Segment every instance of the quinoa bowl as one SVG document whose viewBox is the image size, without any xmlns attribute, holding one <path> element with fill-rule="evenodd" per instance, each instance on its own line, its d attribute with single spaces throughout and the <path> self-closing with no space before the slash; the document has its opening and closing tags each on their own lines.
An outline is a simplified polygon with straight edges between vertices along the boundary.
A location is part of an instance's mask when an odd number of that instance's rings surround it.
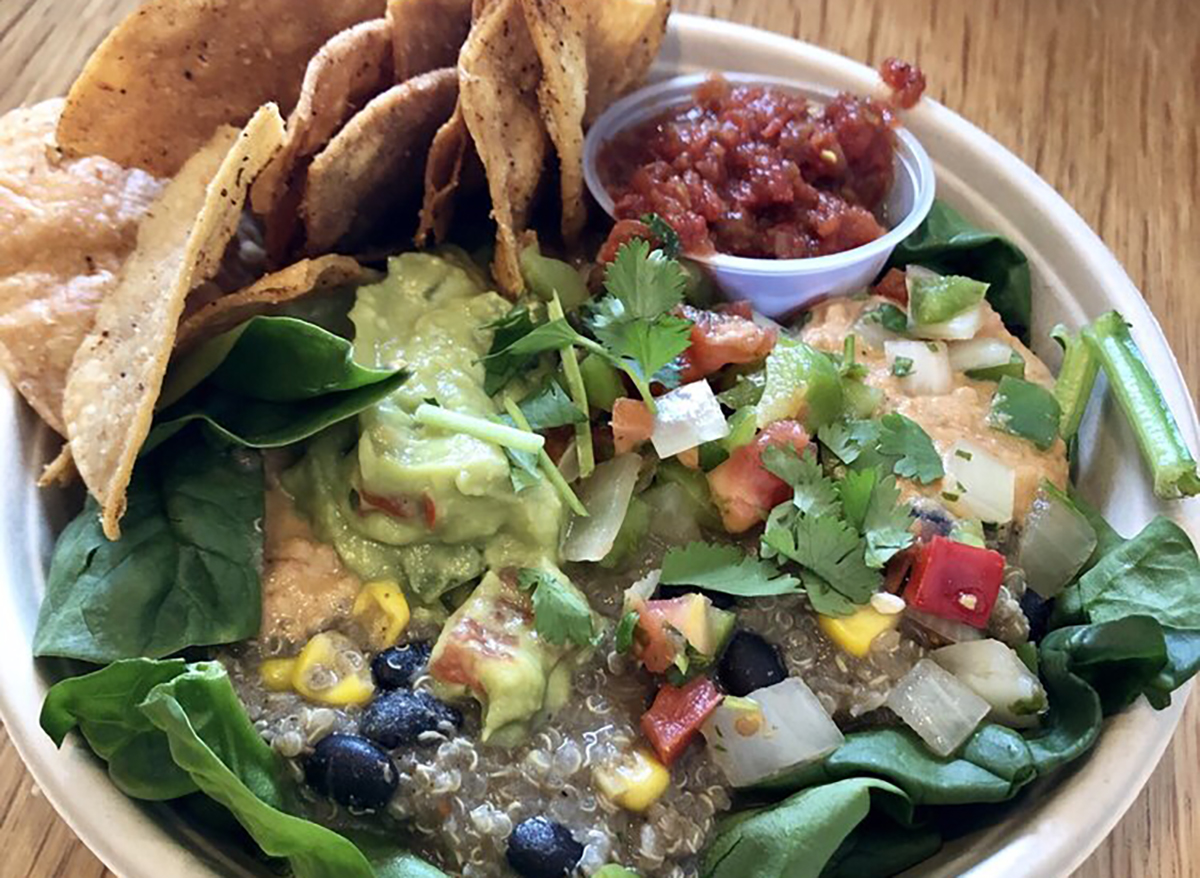
<svg viewBox="0 0 1200 878">
<path fill-rule="evenodd" d="M 49 456 L 50 435 L 9 395 L 6 402 L 6 455 L 10 484 L 21 486 L 7 516 L 5 644 L 11 652 L 1 697 L 7 727 L 44 790 L 84 840 L 118 873 L 135 878 L 165 871 L 178 875 L 254 874 L 255 864 L 213 846 L 174 810 L 158 805 L 135 805 L 116 792 L 99 762 L 76 743 L 57 753 L 34 722 L 45 689 L 65 671 L 59 663 L 29 659 L 38 606 L 51 541 L 79 498 L 36 491 L 36 467 Z M 940 197 L 980 226 L 1005 234 L 1027 254 L 1032 267 L 1034 351 L 1054 366 L 1060 358 L 1045 333 L 1055 322 L 1077 327 L 1113 307 L 1123 313 L 1190 445 L 1197 443 L 1196 420 L 1186 388 L 1155 320 L 1118 264 L 1068 206 L 1028 169 L 980 131 L 928 100 L 909 115 L 905 124 L 925 144 L 936 166 Z M 597 721 L 623 700 L 645 697 L 620 690 L 629 658 L 602 642 L 555 727 L 534 732 L 518 764 L 471 746 L 452 732 L 460 724 L 473 731 L 478 717 L 442 716 L 445 727 L 423 732 L 436 759 L 420 756 L 396 767 L 431 796 L 451 793 L 458 835 L 449 840 L 464 850 L 495 848 L 512 830 L 511 818 L 481 793 L 480 780 L 501 791 L 503 802 L 539 801 L 553 819 L 563 822 L 599 812 L 607 836 L 622 838 L 630 819 L 571 782 L 586 762 L 637 737 L 636 727 Z M 949 842 L 912 874 L 1061 875 L 1080 862 L 1129 806 L 1170 739 L 1186 696 L 1186 689 L 1161 713 L 1142 703 L 1108 721 L 1095 750 L 1079 765 L 1021 796 L 999 821 Z M 700 69 L 750 69 L 863 93 L 875 88 L 871 71 L 822 50 L 747 29 L 676 15 L 654 76 Z M 1156 513 L 1164 512 L 1195 534 L 1194 503 L 1161 505 L 1147 486 L 1133 435 L 1113 405 L 1092 406 L 1080 429 L 1082 456 L 1076 459 L 1083 493 L 1123 533 L 1134 533 Z M 676 857 L 698 853 L 718 813 L 728 805 L 729 787 L 712 765 L 687 767 L 688 779 L 664 797 L 649 836 L 639 823 L 637 867 L 653 875 Z M 292 694 L 256 702 L 239 680 L 246 657 L 235 647 L 221 655 L 257 726 L 284 757 L 299 753 L 309 741 L 358 721 L 352 712 L 304 706 Z M 828 680 L 811 684 L 851 714 L 876 708 L 885 693 L 871 686 L 881 672 L 885 688 L 905 674 L 917 657 L 901 658 L 902 666 L 889 670 L 833 661 Z M 786 644 L 787 671 L 803 675 L 819 637 L 796 613 L 780 613 L 780 597 L 754 604 L 752 628 Z M 390 806 L 429 834 L 444 832 L 447 814 L 416 794 Z M 621 583 L 589 582 L 588 593 L 596 609 L 619 603 L 625 586 L 639 577 L 626 571 Z M 583 856 L 608 857 L 600 839 L 583 838 Z M 254 668 L 270 651 L 248 658 Z"/>
</svg>

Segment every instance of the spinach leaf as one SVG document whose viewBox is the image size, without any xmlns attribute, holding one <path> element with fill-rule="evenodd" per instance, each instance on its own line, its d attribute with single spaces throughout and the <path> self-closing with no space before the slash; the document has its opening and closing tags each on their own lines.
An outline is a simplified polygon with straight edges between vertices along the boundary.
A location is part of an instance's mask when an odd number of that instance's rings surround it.
<svg viewBox="0 0 1200 878">
<path fill-rule="evenodd" d="M 904 826 L 873 810 L 847 837 L 821 873 L 822 878 L 885 878 L 896 875 L 935 854 L 942 847 L 942 834 L 931 826 Z"/>
<path fill-rule="evenodd" d="M 137 657 L 160 658 L 190 647 L 234 642 L 256 635 L 261 622 L 260 568 L 262 536 L 256 525 L 264 513 L 262 466 L 257 456 L 215 448 L 204 442 L 178 442 L 139 462 L 129 492 L 129 504 L 119 541 L 110 542 L 101 530 L 96 503 L 89 499 L 80 515 L 66 527 L 56 544 L 34 640 L 34 655 L 74 658 L 98 664 Z"/>
<path fill-rule="evenodd" d="M 1027 257 L 1011 241 L 997 234 L 980 230 L 944 202 L 936 200 L 929 215 L 913 233 L 900 243 L 889 260 L 889 267 L 918 264 L 942 274 L 964 275 L 988 283 L 987 299 L 1013 334 L 1028 343 L 1031 323 L 1032 299 L 1031 277 Z"/>
<path fill-rule="evenodd" d="M 290 317 L 258 316 L 210 341 L 173 366 L 162 397 L 171 403 L 159 412 L 143 453 L 148 452 L 192 421 L 201 421 L 230 442 L 257 448 L 278 447 L 300 441 L 333 424 L 350 418 L 394 391 L 408 376 L 401 368 L 377 369 L 355 363 L 352 343 L 312 323 Z"/>
<path fill-rule="evenodd" d="M 172 762 L 165 738 L 137 708 L 155 686 L 172 680 L 185 672 L 185 662 L 180 659 L 157 661 L 146 659 L 130 659 L 114 663 L 96 672 L 58 682 L 47 693 L 40 716 L 40 725 L 59 747 L 71 729 L 78 727 L 91 749 L 108 764 L 108 773 L 115 786 L 129 797 L 146 800 L 167 800 L 193 793 L 197 788 L 192 779 Z"/>
<path fill-rule="evenodd" d="M 138 785 L 120 787 L 134 798 L 165 799 L 179 797 L 193 809 L 200 801 L 193 791 L 201 790 L 221 813 L 231 814 L 268 856 L 287 858 L 296 878 L 444 878 L 443 873 L 379 835 L 356 833 L 353 840 L 283 810 L 297 806 L 280 759 L 259 736 L 240 703 L 224 668 L 216 661 L 187 664 L 180 660 L 158 661 L 143 659 L 115 663 L 95 673 L 58 682 L 49 692 L 42 713 L 42 726 L 58 744 L 76 725 L 99 756 L 120 760 L 109 764 L 115 779 L 125 771 L 135 771 Z M 145 761 L 140 767 L 132 764 L 137 756 Z"/>
<path fill-rule="evenodd" d="M 1094 622 L 1106 622 L 1137 614 L 1150 615 L 1164 625 L 1185 629 L 1200 629 L 1200 562 L 1188 536 L 1177 524 L 1162 516 L 1151 521 L 1138 535 L 1114 548 L 1097 561 L 1078 581 L 1080 596 L 1089 619 Z"/>
<path fill-rule="evenodd" d="M 201 791 L 229 809 L 267 855 L 287 858 L 296 878 L 373 878 L 375 873 L 365 855 L 348 839 L 313 822 L 282 812 L 284 798 L 279 759 L 257 733 L 240 706 L 224 669 L 219 663 L 197 663 L 173 681 L 155 687 L 138 709 L 166 736 L 173 761 L 191 777 Z"/>
<path fill-rule="evenodd" d="M 898 822 L 907 825 L 912 823 L 911 803 L 900 789 L 884 781 L 868 778 L 854 778 L 805 790 L 771 807 L 742 812 L 721 822 L 714 839 L 707 849 L 701 869 L 702 878 L 806 878 L 817 878 L 851 832 L 876 808 L 882 808 Z"/>
</svg>

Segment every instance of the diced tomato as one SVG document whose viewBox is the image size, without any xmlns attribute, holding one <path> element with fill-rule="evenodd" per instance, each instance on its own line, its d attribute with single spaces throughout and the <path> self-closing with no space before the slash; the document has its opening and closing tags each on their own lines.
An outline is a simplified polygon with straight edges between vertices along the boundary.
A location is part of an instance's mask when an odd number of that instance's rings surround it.
<svg viewBox="0 0 1200 878">
<path fill-rule="evenodd" d="M 674 456 L 682 465 L 690 469 L 694 470 L 698 469 L 700 465 L 699 452 L 699 447 L 697 446 L 678 453 Z"/>
<path fill-rule="evenodd" d="M 622 397 L 614 401 L 611 419 L 615 454 L 630 452 L 651 438 L 654 427 L 654 416 L 643 401 Z"/>
<path fill-rule="evenodd" d="M 433 529 L 436 523 L 436 504 L 430 494 L 395 496 L 374 494 L 360 488 L 358 492 L 360 500 L 359 513 L 364 514 L 371 512 L 381 512 L 398 519 L 410 519 L 421 517 L 428 528 Z"/>
<path fill-rule="evenodd" d="M 660 688 L 651 707 L 641 718 L 641 729 L 662 762 L 669 766 L 685 750 L 707 718 L 721 703 L 723 695 L 709 678 L 701 676 L 691 681 L 682 688 L 665 685 Z"/>
<path fill-rule="evenodd" d="M 600 250 L 597 258 L 599 263 L 606 265 L 614 260 L 620 248 L 631 240 L 638 238 L 655 243 L 655 239 L 648 226 L 639 220 L 631 219 L 622 219 L 615 224 L 608 237 Z"/>
<path fill-rule="evenodd" d="M 643 603 L 638 610 L 638 624 L 635 631 L 634 654 L 651 673 L 662 674 L 670 668 L 681 653 L 686 650 L 686 639 L 669 621 L 671 600 L 651 600 Z"/>
<path fill-rule="evenodd" d="M 999 552 L 966 544 L 937 535 L 919 549 L 904 596 L 907 603 L 918 610 L 983 629 L 987 624 L 1003 581 L 1005 558 Z"/>
<path fill-rule="evenodd" d="M 908 295 L 905 271 L 894 268 L 888 271 L 872 289 L 874 294 L 906 306 L 908 302 Z"/>
<path fill-rule="evenodd" d="M 899 593 L 905 584 L 914 564 L 917 550 L 914 546 L 899 552 L 890 559 L 885 566 L 883 589 L 889 593 L 894 594 Z"/>
<path fill-rule="evenodd" d="M 714 501 L 721 513 L 724 526 L 729 533 L 740 533 L 764 520 L 771 509 L 788 498 L 791 490 L 787 484 L 762 466 L 761 456 L 764 449 L 773 446 L 790 446 L 800 453 L 808 444 L 809 438 L 803 427 L 797 421 L 781 420 L 769 425 L 757 435 L 754 441 L 733 451 L 730 457 L 707 474 L 710 490 Z"/>
<path fill-rule="evenodd" d="M 749 313 L 738 313 L 742 309 L 727 308 L 719 312 L 699 309 L 686 305 L 682 305 L 675 309 L 675 314 L 692 322 L 690 346 L 681 356 L 683 382 L 688 383 L 710 375 L 726 365 L 751 363 L 764 359 L 773 348 L 777 339 L 777 332 L 774 328 L 757 326 L 749 317 Z"/>
</svg>

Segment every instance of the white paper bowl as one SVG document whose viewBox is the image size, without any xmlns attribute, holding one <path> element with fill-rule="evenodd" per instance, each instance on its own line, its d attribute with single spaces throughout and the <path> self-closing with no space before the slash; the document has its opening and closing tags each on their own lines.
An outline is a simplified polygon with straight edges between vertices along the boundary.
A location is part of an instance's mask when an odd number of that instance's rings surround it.
<svg viewBox="0 0 1200 878">
<path fill-rule="evenodd" d="M 0 710 L 13 740 L 42 789 L 81 838 L 122 878 L 200 878 L 252 874 L 200 839 L 163 806 L 146 806 L 128 800 L 109 784 L 103 767 L 73 738 L 59 753 L 36 724 L 43 693 L 60 666 L 31 660 L 30 647 L 52 535 L 77 506 L 78 498 L 39 492 L 33 483 L 41 464 L 57 450 L 55 442 L 7 388 L 0 388 L 0 482 L 7 490 L 0 521 Z M 1010 235 L 1031 258 L 1035 284 L 1034 347 L 1049 361 L 1058 359 L 1045 334 L 1057 320 L 1073 326 L 1117 307 L 1133 325 L 1132 331 L 1193 449 L 1197 443 L 1197 423 L 1187 389 L 1157 323 L 1119 264 L 1082 220 L 1046 183 L 984 133 L 941 106 L 925 100 L 907 117 L 908 126 L 928 149 L 937 169 L 939 194 L 981 225 Z M 1171 738 L 1187 693 L 1181 691 L 1170 709 L 1157 714 L 1143 703 L 1110 721 L 1093 752 L 1069 771 L 1031 789 L 1006 811 L 1004 820 L 948 844 L 941 854 L 911 873 L 927 876 L 969 875 L 973 878 L 1053 878 L 1066 875 L 1086 858 L 1134 800 Z M 682 15 L 673 18 L 659 78 L 699 69 L 743 69 L 864 93 L 878 82 L 874 71 L 830 52 L 745 27 Z M 1160 510 L 1177 520 L 1196 538 L 1200 531 L 1198 503 L 1162 505 L 1153 500 L 1132 434 L 1110 402 L 1092 409 L 1083 427 L 1080 482 L 1120 531 L 1131 534 Z"/>
<path fill-rule="evenodd" d="M 889 231 L 876 240 L 843 252 L 818 257 L 791 259 L 759 259 L 720 254 L 692 257 L 730 299 L 748 299 L 759 312 L 775 318 L 809 306 L 822 299 L 861 291 L 878 276 L 895 247 L 918 226 L 931 209 L 935 194 L 935 176 L 929 157 L 912 133 L 901 127 L 896 133 L 895 179 L 882 209 L 889 222 Z M 592 196 L 609 215 L 613 215 L 613 199 L 598 167 L 601 149 L 617 135 L 685 102 L 708 76 L 707 72 L 677 76 L 648 85 L 612 105 L 596 121 L 585 139 L 584 162 L 585 179 Z M 818 104 L 828 103 L 840 91 L 785 77 L 723 70 L 724 77 L 734 85 L 761 85 L 800 95 Z"/>
</svg>

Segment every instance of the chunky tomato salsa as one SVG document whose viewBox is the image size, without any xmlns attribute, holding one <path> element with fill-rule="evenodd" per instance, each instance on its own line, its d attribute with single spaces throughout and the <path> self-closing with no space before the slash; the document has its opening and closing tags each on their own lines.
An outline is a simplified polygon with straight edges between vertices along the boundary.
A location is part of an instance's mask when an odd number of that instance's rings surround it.
<svg viewBox="0 0 1200 878">
<path fill-rule="evenodd" d="M 892 184 L 895 143 L 893 106 L 888 102 L 841 93 L 824 107 L 798 95 L 768 87 L 735 85 L 715 75 L 696 88 L 692 101 L 621 133 L 604 148 L 600 158 L 601 172 L 614 198 L 618 220 L 656 213 L 677 231 L 685 251 L 698 256 L 716 252 L 751 257 L 788 259 L 825 255 L 852 249 L 884 235 L 880 209 Z M 907 82 L 902 106 L 919 96 L 918 70 L 902 65 L 915 74 Z"/>
</svg>

